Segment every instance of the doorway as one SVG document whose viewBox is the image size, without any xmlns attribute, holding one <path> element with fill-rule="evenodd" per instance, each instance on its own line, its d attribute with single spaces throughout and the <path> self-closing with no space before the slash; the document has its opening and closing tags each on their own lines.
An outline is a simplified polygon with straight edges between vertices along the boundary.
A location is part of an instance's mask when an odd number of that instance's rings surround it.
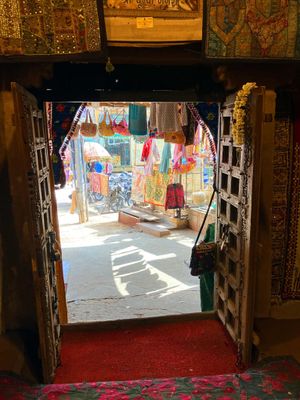
<svg viewBox="0 0 300 400">
<path fill-rule="evenodd" d="M 151 103 L 113 102 L 109 103 L 87 103 L 78 123 L 75 134 L 64 154 L 65 187 L 56 190 L 60 228 L 65 286 L 69 323 L 144 318 L 197 313 L 201 311 L 199 280 L 191 276 L 188 266 L 191 250 L 208 205 L 213 181 L 213 163 L 207 137 L 201 128 L 196 129 L 190 147 L 190 155 L 179 156 L 174 169 L 174 151 L 178 151 L 179 145 L 170 142 L 170 156 L 164 174 L 159 171 L 165 143 L 162 134 L 152 137 L 157 152 L 150 173 L 145 174 L 146 161 L 143 157 L 149 137 L 149 129 L 142 135 L 133 135 L 125 131 L 129 124 L 129 105 L 145 106 L 146 118 L 150 118 Z M 74 106 L 78 110 L 79 104 L 52 103 L 53 131 L 56 138 L 61 132 L 61 126 L 74 115 Z M 184 207 L 165 210 L 167 186 L 172 183 L 181 183 L 184 193 Z M 89 119 L 96 127 L 95 136 L 88 136 L 80 133 L 81 127 Z M 112 135 L 106 136 L 99 132 L 104 119 L 107 127 L 117 125 Z M 214 104 L 211 116 L 215 118 L 216 132 L 218 128 L 218 105 Z M 216 216 L 215 202 L 210 211 L 208 221 L 214 223 Z M 66 128 L 59 141 L 67 134 Z"/>
</svg>

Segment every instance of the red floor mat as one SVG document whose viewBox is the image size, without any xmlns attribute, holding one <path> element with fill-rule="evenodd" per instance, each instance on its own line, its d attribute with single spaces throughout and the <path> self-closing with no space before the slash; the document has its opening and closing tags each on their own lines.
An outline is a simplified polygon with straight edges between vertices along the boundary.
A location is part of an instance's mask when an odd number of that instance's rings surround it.
<svg viewBox="0 0 300 400">
<path fill-rule="evenodd" d="M 230 338 L 219 321 L 211 320 L 192 321 L 171 323 L 162 323 L 127 329 L 118 329 L 99 332 L 87 331 L 65 332 L 62 341 L 62 364 L 57 370 L 55 383 L 65 383 L 89 381 L 129 380 L 134 379 L 176 377 L 185 376 L 214 375 L 237 372 L 235 365 L 236 357 L 236 349 Z"/>
</svg>

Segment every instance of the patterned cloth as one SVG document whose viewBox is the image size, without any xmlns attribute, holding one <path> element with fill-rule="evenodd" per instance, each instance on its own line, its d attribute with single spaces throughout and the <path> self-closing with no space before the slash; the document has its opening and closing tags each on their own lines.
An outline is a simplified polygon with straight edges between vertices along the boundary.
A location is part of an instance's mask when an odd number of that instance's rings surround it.
<svg viewBox="0 0 300 400">
<path fill-rule="evenodd" d="M 161 400 L 165 399 L 182 400 L 282 400 L 290 399 L 295 400 L 300 398 L 300 365 L 290 357 L 268 358 L 255 367 L 250 369 L 243 373 L 201 377 L 189 377 L 162 379 L 149 379 L 115 382 L 91 382 L 71 384 L 30 385 L 19 378 L 6 374 L 0 375 L 0 400 L 17 400 L 21 399 L 32 400 L 61 400 L 65 399 L 74 400 L 94 399 L 101 400 Z"/>
<path fill-rule="evenodd" d="M 207 57 L 216 58 L 300 58 L 300 1 L 249 0 L 245 1 L 235 0 L 231 1 L 215 0 L 210 0 L 207 2 L 205 50 Z"/>
<path fill-rule="evenodd" d="M 177 183 L 175 184 L 169 184 L 167 187 L 166 199 L 165 204 L 165 210 L 170 209 L 176 209 L 180 208 L 181 209 L 183 208 L 185 203 L 184 194 L 184 190 L 182 184 Z"/>
<path fill-rule="evenodd" d="M 101 14 L 99 19 L 97 4 L 97 0 L 66 0 L 62 1 L 58 0 L 49 1 L 39 0 L 6 0 L 0 2 L 0 54 L 11 55 L 17 54 L 22 55 L 54 55 L 71 54 L 101 51 L 103 47 L 103 38 L 105 37 L 104 24 L 103 9 L 99 10 Z"/>
</svg>

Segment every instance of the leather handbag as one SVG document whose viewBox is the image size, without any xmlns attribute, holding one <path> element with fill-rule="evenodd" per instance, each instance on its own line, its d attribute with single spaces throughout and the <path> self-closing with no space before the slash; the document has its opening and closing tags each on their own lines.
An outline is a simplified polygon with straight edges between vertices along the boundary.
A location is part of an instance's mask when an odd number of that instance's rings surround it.
<svg viewBox="0 0 300 400">
<path fill-rule="evenodd" d="M 81 123 L 80 132 L 81 135 L 87 137 L 92 137 L 96 136 L 97 130 L 97 124 L 93 123 L 92 120 L 90 113 L 91 112 L 87 109 L 86 113 L 86 117 L 85 122 Z"/>
<path fill-rule="evenodd" d="M 175 132 L 165 132 L 164 135 L 164 141 L 168 143 L 183 144 L 185 144 L 185 141 L 186 139 L 182 131 L 179 131 Z"/>
<path fill-rule="evenodd" d="M 206 272 L 211 272 L 215 270 L 216 263 L 216 259 L 217 245 L 215 242 L 208 242 L 202 241 L 198 243 L 198 241 L 201 235 L 211 206 L 215 192 L 214 188 L 209 205 L 199 231 L 194 245 L 192 249 L 191 257 L 189 266 L 191 275 L 194 276 L 199 276 Z"/>
<path fill-rule="evenodd" d="M 110 115 L 108 111 L 104 111 L 104 115 L 102 121 L 98 123 L 100 124 L 98 126 L 99 134 L 100 136 L 109 137 L 114 135 L 114 133 L 112 121 Z M 107 120 L 108 118 L 108 123 L 106 122 Z"/>
</svg>

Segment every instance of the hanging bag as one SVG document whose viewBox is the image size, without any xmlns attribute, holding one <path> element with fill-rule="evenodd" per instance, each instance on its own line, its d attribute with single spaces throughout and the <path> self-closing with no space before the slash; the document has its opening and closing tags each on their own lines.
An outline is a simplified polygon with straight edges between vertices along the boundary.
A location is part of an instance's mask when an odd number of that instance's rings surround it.
<svg viewBox="0 0 300 400">
<path fill-rule="evenodd" d="M 217 244 L 214 242 L 209 242 L 201 241 L 199 244 L 198 241 L 202 232 L 210 209 L 213 199 L 215 193 L 215 189 L 214 189 L 204 218 L 199 231 L 194 245 L 192 249 L 191 257 L 189 266 L 191 275 L 194 276 L 199 276 L 206 272 L 214 271 L 216 264 L 216 258 Z"/>
<path fill-rule="evenodd" d="M 112 123 L 112 126 L 114 133 L 120 134 L 124 136 L 129 136 L 130 134 L 128 127 L 127 120 L 126 122 L 125 113 L 123 109 L 122 113 L 123 115 L 121 121 L 117 123 L 116 120 L 119 115 L 117 115 L 114 119 Z"/>
<path fill-rule="evenodd" d="M 105 110 L 104 113 L 103 120 L 99 123 L 98 127 L 100 136 L 109 137 L 114 135 L 113 127 L 111 118 L 109 112 Z M 108 117 L 108 123 L 107 125 L 106 121 Z"/>
<path fill-rule="evenodd" d="M 81 123 L 80 132 L 81 135 L 87 137 L 92 137 L 96 136 L 97 128 L 97 124 L 93 123 L 92 120 L 90 113 L 91 112 L 87 109 L 86 113 L 86 117 L 85 122 Z"/>
</svg>

